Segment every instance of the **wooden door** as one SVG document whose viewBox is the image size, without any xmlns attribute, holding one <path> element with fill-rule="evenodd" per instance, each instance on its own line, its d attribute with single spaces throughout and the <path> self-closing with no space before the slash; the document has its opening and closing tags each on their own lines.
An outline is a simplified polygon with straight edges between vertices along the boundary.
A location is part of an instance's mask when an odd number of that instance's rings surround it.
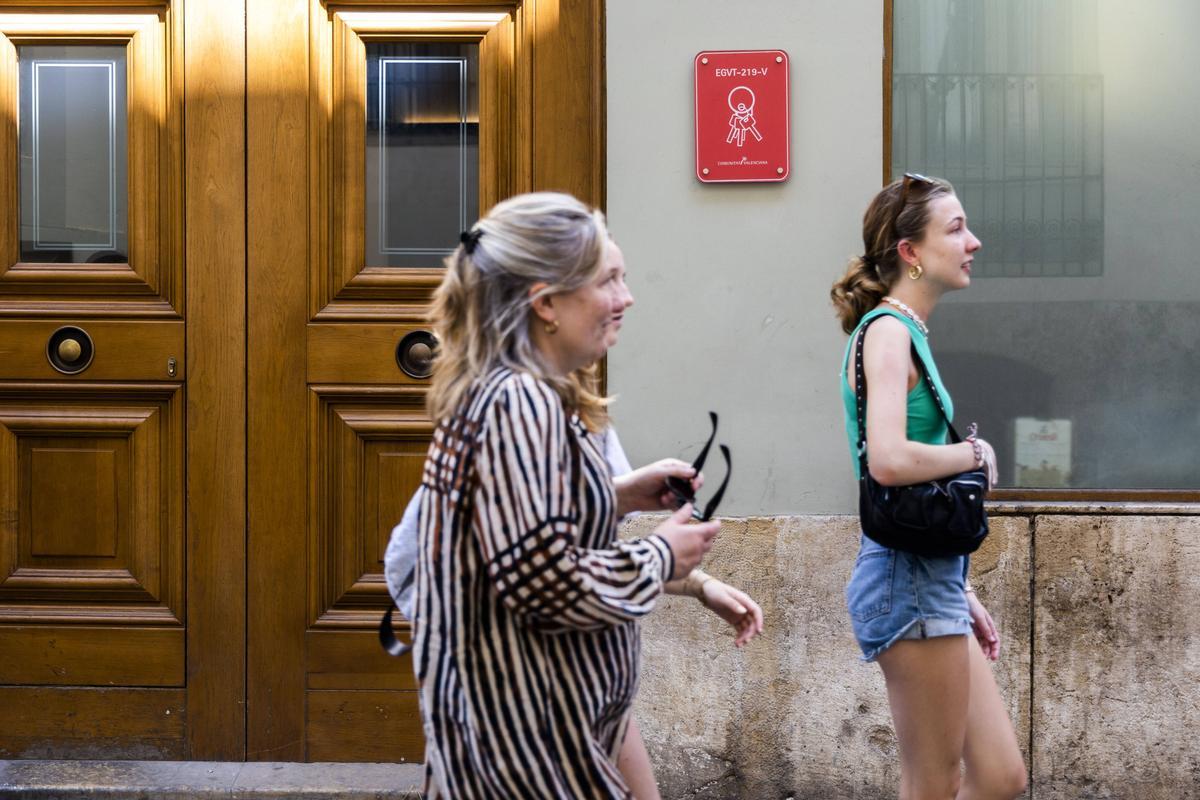
<svg viewBox="0 0 1200 800">
<path fill-rule="evenodd" d="M 390 761 L 421 758 L 423 748 L 411 661 L 386 658 L 376 641 L 376 624 L 389 603 L 380 563 L 389 533 L 417 484 L 431 429 L 422 407 L 428 381 L 399 365 L 406 336 L 424 330 L 431 294 L 441 278 L 441 257 L 456 244 L 459 231 L 500 198 L 537 188 L 567 190 L 596 205 L 603 202 L 603 36 L 601 0 L 525 0 L 521 2 L 360 2 L 346 6 L 314 0 L 249 0 L 247 17 L 248 177 L 248 758 L 270 760 Z"/>
<path fill-rule="evenodd" d="M 84 0 L 63 8 L 31 0 L 8 0 L 0 11 L 0 758 L 244 758 L 245 504 L 245 257 L 243 13 L 241 4 L 224 0 L 107 3 Z"/>
</svg>

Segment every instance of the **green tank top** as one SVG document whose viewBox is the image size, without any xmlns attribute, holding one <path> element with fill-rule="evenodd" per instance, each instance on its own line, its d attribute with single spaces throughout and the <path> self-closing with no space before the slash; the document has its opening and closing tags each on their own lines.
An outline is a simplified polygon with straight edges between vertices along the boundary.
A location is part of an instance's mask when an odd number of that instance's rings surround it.
<svg viewBox="0 0 1200 800">
<path fill-rule="evenodd" d="M 852 366 L 853 346 L 860 330 L 867 322 L 883 314 L 897 318 L 908 328 L 911 338 L 944 404 L 947 416 L 952 420 L 954 412 L 952 400 L 942 382 L 931 353 L 927 339 L 914 322 L 891 307 L 870 311 L 851 334 L 843 360 L 841 375 L 841 385 L 847 435 L 856 476 L 860 478 L 857 445 L 859 433 L 857 419 L 855 393 L 848 382 L 847 372 Z M 929 444 L 945 444 L 949 431 L 926 381 L 922 379 L 907 395 L 906 435 L 908 440 Z M 870 399 L 868 386 L 868 405 Z"/>
</svg>

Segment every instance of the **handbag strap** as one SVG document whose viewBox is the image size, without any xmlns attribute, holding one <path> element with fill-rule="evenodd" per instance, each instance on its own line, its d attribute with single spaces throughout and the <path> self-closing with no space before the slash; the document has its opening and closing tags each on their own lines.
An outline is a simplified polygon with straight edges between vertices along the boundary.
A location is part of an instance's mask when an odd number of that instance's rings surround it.
<svg viewBox="0 0 1200 800">
<path fill-rule="evenodd" d="M 393 613 L 396 608 L 394 601 L 380 620 L 377 632 L 378 638 L 383 649 L 390 655 L 394 657 L 403 656 L 412 649 L 412 644 L 401 642 L 397 637 L 393 628 Z"/>
<path fill-rule="evenodd" d="M 863 363 L 863 354 L 866 329 L 883 314 L 869 320 L 861 326 L 857 335 L 854 364 L 855 372 L 855 388 L 858 430 L 858 440 L 857 444 L 860 469 L 860 475 L 865 475 L 867 468 L 865 420 L 866 386 Z M 910 343 L 911 352 L 918 369 L 922 374 L 941 414 L 947 425 L 953 443 L 956 444 L 962 441 L 947 414 L 940 395 L 921 356 L 914 343 Z"/>
</svg>

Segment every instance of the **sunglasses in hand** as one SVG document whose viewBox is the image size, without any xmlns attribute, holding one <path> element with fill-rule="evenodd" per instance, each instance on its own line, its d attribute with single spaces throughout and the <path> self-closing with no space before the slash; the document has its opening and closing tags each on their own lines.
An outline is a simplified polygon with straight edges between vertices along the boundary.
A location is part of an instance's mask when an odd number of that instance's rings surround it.
<svg viewBox="0 0 1200 800">
<path fill-rule="evenodd" d="M 724 479 L 701 513 L 690 478 L 668 477 L 665 486 L 676 502 L 676 509 L 690 502 L 693 506 L 692 517 L 699 521 L 709 521 L 722 499 L 731 475 L 731 461 L 729 448 L 721 443 L 719 448 L 724 458 L 726 471 Z M 718 418 L 717 413 L 709 411 L 712 427 L 712 431 L 706 443 L 692 465 L 697 476 L 702 469 L 717 432 Z"/>
</svg>

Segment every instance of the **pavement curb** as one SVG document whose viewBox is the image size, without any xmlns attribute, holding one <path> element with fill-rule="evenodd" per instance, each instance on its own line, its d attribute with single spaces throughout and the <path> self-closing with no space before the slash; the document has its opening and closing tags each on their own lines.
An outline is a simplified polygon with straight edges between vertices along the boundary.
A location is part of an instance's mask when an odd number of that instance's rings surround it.
<svg viewBox="0 0 1200 800">
<path fill-rule="evenodd" d="M 286 798 L 296 800 L 420 800 L 421 764 L 247 762 L 85 761 L 11 760 L 0 762 L 0 798 L 7 800 L 79 800 L 90 798 L 153 800 L 260 800 L 264 798 Z"/>
</svg>

